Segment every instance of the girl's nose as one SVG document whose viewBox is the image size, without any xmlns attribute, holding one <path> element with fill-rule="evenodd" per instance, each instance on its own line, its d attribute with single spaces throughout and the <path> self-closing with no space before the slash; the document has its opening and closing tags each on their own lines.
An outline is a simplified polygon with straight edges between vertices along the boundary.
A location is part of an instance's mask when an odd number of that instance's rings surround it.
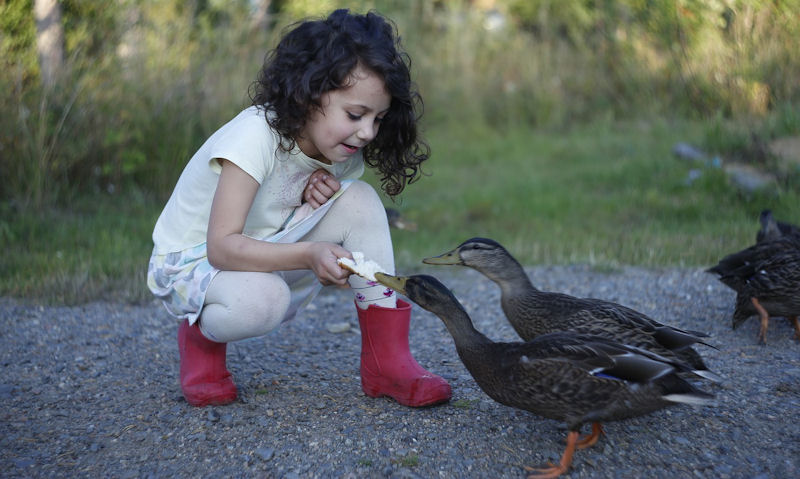
<svg viewBox="0 0 800 479">
<path fill-rule="evenodd" d="M 376 136 L 378 129 L 378 125 L 373 121 L 369 121 L 367 122 L 363 122 L 357 133 L 358 138 L 366 143 L 372 140 Z"/>
</svg>

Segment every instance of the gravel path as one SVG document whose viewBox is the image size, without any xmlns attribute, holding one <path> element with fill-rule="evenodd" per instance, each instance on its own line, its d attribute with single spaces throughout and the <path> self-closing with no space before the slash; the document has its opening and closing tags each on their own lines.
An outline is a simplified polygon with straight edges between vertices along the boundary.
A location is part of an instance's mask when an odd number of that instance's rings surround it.
<svg viewBox="0 0 800 479">
<path fill-rule="evenodd" d="M 564 424 L 497 404 L 480 391 L 459 361 L 450 337 L 439 319 L 415 306 L 410 343 L 419 362 L 450 381 L 454 392 L 450 404 L 413 410 L 386 399 L 371 399 L 361 393 L 358 372 L 360 338 L 348 290 L 328 290 L 294 320 L 265 337 L 229 345 L 228 364 L 240 389 L 240 400 L 226 407 L 191 408 L 183 399 L 177 383 L 178 358 L 175 334 L 177 326 L 156 303 L 138 306 L 105 303 L 53 308 L 29 305 L 11 298 L 0 298 L 0 355 L 3 361 L 0 382 L 0 468 L 3 477 L 193 477 L 344 478 L 379 477 L 412 478 L 525 478 L 524 466 L 558 460 L 564 446 Z M 756 344 L 757 322 L 752 318 L 736 331 L 729 328 L 734 294 L 703 271 L 688 269 L 652 270 L 633 268 L 604 273 L 581 266 L 529 268 L 530 276 L 539 288 L 614 300 L 648 313 L 665 323 L 709 332 L 718 349 L 700 349 L 712 369 L 728 379 L 723 385 L 706 384 L 703 388 L 718 395 L 718 407 L 678 406 L 639 418 L 606 424 L 606 435 L 595 447 L 578 452 L 568 478 L 653 478 L 800 478 L 800 347 L 787 320 L 772 320 L 766 348 Z M 455 291 L 481 331 L 496 340 L 517 339 L 499 310 L 499 290 L 476 272 L 461 268 L 427 268 Z"/>
</svg>

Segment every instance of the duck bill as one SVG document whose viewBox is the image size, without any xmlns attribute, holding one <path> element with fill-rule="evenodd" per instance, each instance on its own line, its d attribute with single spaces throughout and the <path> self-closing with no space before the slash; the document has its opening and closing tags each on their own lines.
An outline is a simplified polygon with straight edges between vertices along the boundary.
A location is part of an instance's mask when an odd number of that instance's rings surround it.
<svg viewBox="0 0 800 479">
<path fill-rule="evenodd" d="M 436 256 L 423 259 L 422 262 L 426 264 L 439 265 L 459 265 L 463 264 L 457 249 L 445 253 L 438 256 Z"/>
<path fill-rule="evenodd" d="M 407 278 L 394 276 L 379 272 L 375 272 L 375 277 L 380 283 L 392 289 L 399 294 L 406 295 L 405 289 L 406 283 Z"/>
</svg>

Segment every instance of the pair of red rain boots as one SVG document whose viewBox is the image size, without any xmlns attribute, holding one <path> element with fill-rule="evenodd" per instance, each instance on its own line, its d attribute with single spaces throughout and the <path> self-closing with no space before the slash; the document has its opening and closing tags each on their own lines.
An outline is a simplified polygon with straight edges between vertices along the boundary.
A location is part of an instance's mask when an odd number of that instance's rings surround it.
<svg viewBox="0 0 800 479">
<path fill-rule="evenodd" d="M 448 401 L 451 396 L 451 388 L 444 379 L 425 370 L 416 361 L 410 353 L 408 339 L 411 305 L 398 299 L 397 308 L 385 308 L 373 305 L 364 311 L 356 306 L 362 337 L 361 365 L 360 369 L 363 392 L 371 397 L 389 396 L 404 405 L 414 407 L 428 406 Z M 204 337 L 197 325 L 190 326 L 186 320 L 179 326 L 178 338 L 180 357 L 180 381 L 184 397 L 193 406 L 222 405 L 233 402 L 237 396 L 236 387 L 226 366 L 226 343 L 216 343 Z"/>
</svg>

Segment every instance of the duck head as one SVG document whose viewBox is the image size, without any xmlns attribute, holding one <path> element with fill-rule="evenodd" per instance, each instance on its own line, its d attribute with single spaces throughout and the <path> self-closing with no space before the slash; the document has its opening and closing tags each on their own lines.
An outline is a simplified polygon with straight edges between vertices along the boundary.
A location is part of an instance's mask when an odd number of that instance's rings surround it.
<svg viewBox="0 0 800 479">
<path fill-rule="evenodd" d="M 757 232 L 756 241 L 757 243 L 774 240 L 782 236 L 782 232 L 780 230 L 777 222 L 770 209 L 765 209 L 760 213 L 759 220 L 762 228 Z"/>
<path fill-rule="evenodd" d="M 447 287 L 434 277 L 429 275 L 394 276 L 379 272 L 374 275 L 380 283 L 403 295 L 423 308 L 434 313 L 443 313 L 454 308 L 464 309 L 457 299 Z"/>
<path fill-rule="evenodd" d="M 423 263 L 435 265 L 459 265 L 471 267 L 478 269 L 508 264 L 510 258 L 515 261 L 504 247 L 497 242 L 493 240 L 485 238 L 476 237 L 465 241 L 454 249 L 440 255 L 423 259 Z"/>
</svg>

